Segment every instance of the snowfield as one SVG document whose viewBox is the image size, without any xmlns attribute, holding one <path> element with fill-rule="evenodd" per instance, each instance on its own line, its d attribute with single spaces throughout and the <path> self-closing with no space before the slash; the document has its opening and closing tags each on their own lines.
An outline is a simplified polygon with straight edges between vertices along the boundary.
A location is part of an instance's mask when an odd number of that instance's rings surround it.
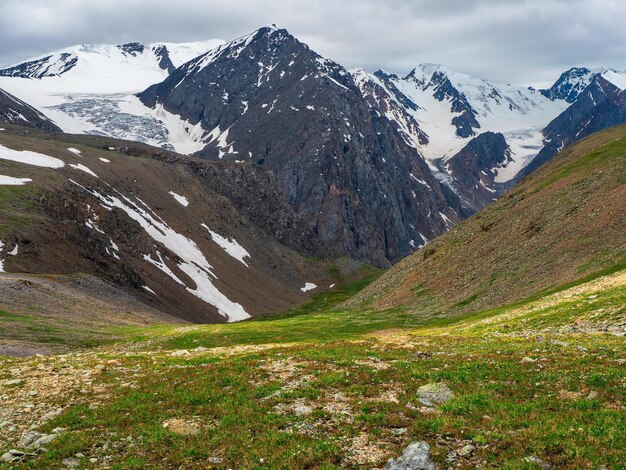
<svg viewBox="0 0 626 470">
<path fill-rule="evenodd" d="M 211 230 L 206 224 L 202 223 L 201 226 L 207 230 L 210 234 L 213 241 L 219 245 L 222 249 L 232 257 L 239 261 L 247 267 L 248 267 L 247 263 L 244 260 L 244 258 L 251 258 L 250 254 L 234 239 L 230 240 L 226 238 Z"/>
<path fill-rule="evenodd" d="M 188 199 L 184 196 L 182 196 L 172 191 L 169 191 L 169 194 L 172 195 L 175 200 L 184 207 L 188 207 L 189 203 Z"/>
<path fill-rule="evenodd" d="M 62 160 L 39 153 L 30 151 L 21 151 L 10 149 L 0 144 L 0 159 L 18 162 L 34 166 L 56 169 L 64 167 L 66 165 Z"/>
<path fill-rule="evenodd" d="M 9 176 L 4 175 L 0 175 L 0 185 L 11 185 L 15 186 L 24 185 L 27 183 L 32 182 L 32 179 L 28 178 L 17 178 Z"/>
<path fill-rule="evenodd" d="M 27 102 L 52 120 L 67 133 L 99 135 L 137 141 L 186 154 L 190 154 L 204 148 L 203 137 L 206 132 L 198 126 L 195 127 L 162 109 L 153 110 L 144 106 L 134 95 L 154 84 L 163 81 L 170 73 L 161 67 L 158 53 L 160 48 L 166 47 L 173 66 L 178 67 L 195 58 L 224 44 L 223 40 L 214 39 L 191 43 L 160 43 L 141 45 L 142 51 L 124 50 L 123 46 L 109 45 L 85 45 L 72 47 L 28 60 L 28 62 L 43 62 L 29 68 L 28 73 L 40 78 L 0 77 L 0 88 Z"/>
</svg>

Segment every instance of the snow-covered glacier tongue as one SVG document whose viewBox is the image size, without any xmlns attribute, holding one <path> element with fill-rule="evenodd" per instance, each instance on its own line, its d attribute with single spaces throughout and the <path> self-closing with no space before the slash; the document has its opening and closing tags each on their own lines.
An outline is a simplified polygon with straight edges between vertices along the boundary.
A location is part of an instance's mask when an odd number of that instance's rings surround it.
<svg viewBox="0 0 626 470">
<path fill-rule="evenodd" d="M 201 132 L 176 116 L 163 110 L 146 108 L 134 95 L 155 83 L 159 83 L 182 64 L 223 44 L 222 39 L 189 43 L 166 43 L 146 44 L 132 43 L 121 45 L 84 45 L 71 47 L 0 70 L 0 87 L 29 103 L 51 119 L 65 132 L 71 133 L 100 135 L 137 141 L 187 154 L 192 153 L 204 147 Z"/>
</svg>

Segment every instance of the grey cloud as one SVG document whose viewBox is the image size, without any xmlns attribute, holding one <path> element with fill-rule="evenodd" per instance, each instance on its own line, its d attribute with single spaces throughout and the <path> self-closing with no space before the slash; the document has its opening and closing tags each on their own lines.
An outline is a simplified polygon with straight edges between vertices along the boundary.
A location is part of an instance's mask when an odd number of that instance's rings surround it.
<svg viewBox="0 0 626 470">
<path fill-rule="evenodd" d="M 189 41 L 213 38 L 232 39 L 267 24 L 273 23 L 286 28 L 321 54 L 349 67 L 361 66 L 369 70 L 380 68 L 402 75 L 421 62 L 443 63 L 454 69 L 500 82 L 523 84 L 552 82 L 564 68 L 576 65 L 626 68 L 626 29 L 622 27 L 626 14 L 626 1 L 615 0 L 344 0 L 340 2 L 316 0 L 233 1 L 219 0 L 105 0 L 3 0 L 0 6 L 0 63 L 9 63 L 78 43 L 107 43 L 173 41 Z"/>
</svg>

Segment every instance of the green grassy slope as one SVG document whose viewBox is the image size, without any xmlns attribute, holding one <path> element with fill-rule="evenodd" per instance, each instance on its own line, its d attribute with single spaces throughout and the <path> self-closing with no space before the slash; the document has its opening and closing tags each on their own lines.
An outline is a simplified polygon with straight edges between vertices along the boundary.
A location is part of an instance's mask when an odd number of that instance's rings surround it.
<svg viewBox="0 0 626 470">
<path fill-rule="evenodd" d="M 417 315 L 426 316 L 441 314 L 449 315 L 489 308 L 514 301 L 610 267 L 622 265 L 626 259 L 626 125 L 595 134 L 567 149 L 500 200 L 432 242 L 401 262 L 352 300 L 350 306 L 381 308 L 405 306 Z"/>
<path fill-rule="evenodd" d="M 555 468 L 623 468 L 626 421 L 624 410 L 624 321 L 626 317 L 626 269 L 544 296 L 459 319 L 430 320 L 419 326 L 407 324 L 407 314 L 384 312 L 334 311 L 232 325 L 166 326 L 124 330 L 132 341 L 86 353 L 41 358 L 0 360 L 0 384 L 21 376 L 23 383 L 3 388 L 3 419 L 18 427 L 16 431 L 0 430 L 0 453 L 16 447 L 21 433 L 33 427 L 45 433 L 64 428 L 48 450 L 10 468 L 52 468 L 77 455 L 84 468 L 364 468 L 379 467 L 414 440 L 427 441 L 440 468 L 453 458 L 460 468 L 541 468 L 531 457 Z M 431 382 L 446 382 L 456 397 L 433 411 L 419 404 L 416 389 Z M 43 423 L 39 417 L 57 407 L 63 408 L 59 416 Z M 476 449 L 463 456 L 458 451 L 469 444 Z"/>
</svg>

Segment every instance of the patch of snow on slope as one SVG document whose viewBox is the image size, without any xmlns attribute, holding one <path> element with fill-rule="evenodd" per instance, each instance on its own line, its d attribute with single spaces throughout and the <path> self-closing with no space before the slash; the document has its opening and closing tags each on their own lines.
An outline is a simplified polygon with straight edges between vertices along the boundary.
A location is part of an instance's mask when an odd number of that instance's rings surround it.
<svg viewBox="0 0 626 470">
<path fill-rule="evenodd" d="M 4 175 L 0 175 L 0 185 L 17 186 L 24 185 L 27 183 L 32 182 L 32 179 L 28 178 L 17 178 L 9 176 Z"/>
<path fill-rule="evenodd" d="M 0 261 L 0 273 L 4 273 L 4 262 L 1 258 Z M 2 241 L 0 239 L 0 253 L 2 253 L 4 245 Z"/>
<path fill-rule="evenodd" d="M 13 256 L 17 256 L 18 252 L 18 246 L 16 242 L 15 248 L 6 254 Z"/>
<path fill-rule="evenodd" d="M 73 148 L 68 148 L 67 150 L 76 155 L 80 156 L 82 152 L 80 150 Z"/>
<path fill-rule="evenodd" d="M 69 164 L 69 166 L 75 169 L 82 171 L 95 177 L 98 178 L 97 174 L 95 173 L 90 169 L 84 165 L 80 164 Z"/>
<path fill-rule="evenodd" d="M 222 249 L 232 257 L 236 259 L 248 267 L 247 263 L 244 260 L 244 258 L 251 258 L 250 254 L 234 239 L 230 240 L 226 238 L 211 230 L 206 224 L 202 223 L 201 226 L 207 230 L 210 234 L 213 241 L 219 245 Z"/>
<path fill-rule="evenodd" d="M 172 191 L 169 191 L 169 194 L 173 196 L 176 201 L 183 206 L 186 207 L 190 204 L 189 203 L 188 199 L 184 196 L 182 196 Z"/>
<path fill-rule="evenodd" d="M 112 162 L 108 159 L 101 157 L 100 156 L 99 160 L 105 163 L 110 163 Z"/>
<path fill-rule="evenodd" d="M 213 280 L 217 278 L 212 271 L 212 267 L 194 241 L 175 231 L 171 228 L 159 217 L 148 212 L 125 196 L 118 192 L 119 197 L 105 194 L 84 187 L 74 181 L 72 182 L 100 200 L 102 206 L 109 210 L 116 208 L 121 209 L 132 219 L 139 223 L 144 230 L 156 241 L 162 244 L 180 258 L 178 265 L 179 269 L 190 277 L 195 284 L 195 288 L 186 287 L 187 291 L 216 308 L 220 315 L 224 316 L 228 322 L 240 321 L 251 317 L 241 305 L 230 300 L 215 287 Z"/>
<path fill-rule="evenodd" d="M 154 260 L 151 256 L 143 254 L 143 259 L 152 264 L 171 278 L 180 285 L 185 285 L 173 272 L 166 264 L 161 255 L 160 252 L 157 251 L 158 260 Z"/>
<path fill-rule="evenodd" d="M 64 167 L 66 165 L 62 160 L 39 153 L 25 150 L 23 151 L 14 150 L 0 145 L 0 159 L 8 160 L 35 166 L 55 169 Z"/>
<path fill-rule="evenodd" d="M 313 290 L 317 288 L 317 285 L 313 283 L 307 282 L 304 287 L 303 286 L 300 290 L 305 293 L 306 292 Z"/>
</svg>

